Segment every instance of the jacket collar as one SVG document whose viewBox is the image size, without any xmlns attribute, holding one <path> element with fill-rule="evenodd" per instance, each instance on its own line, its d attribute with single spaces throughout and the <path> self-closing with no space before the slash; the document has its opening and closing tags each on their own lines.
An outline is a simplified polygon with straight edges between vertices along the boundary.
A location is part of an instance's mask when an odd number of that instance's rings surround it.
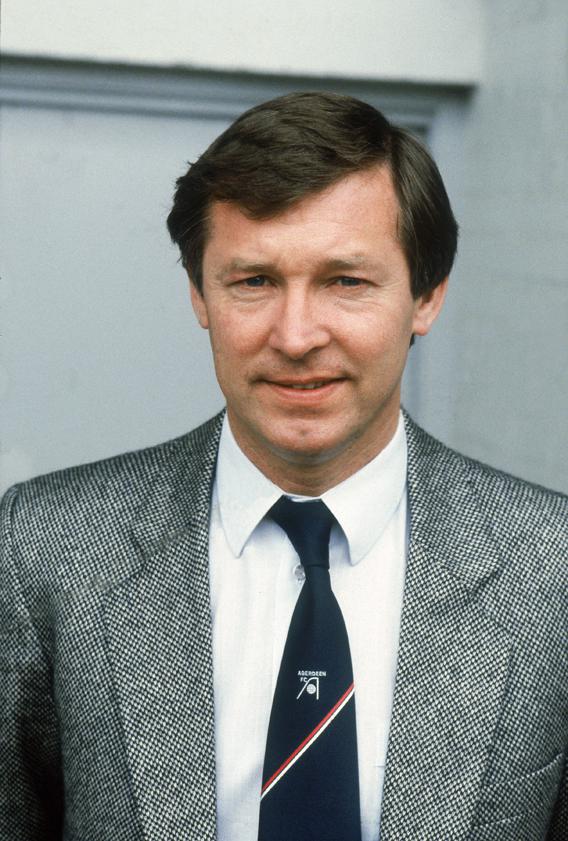
<svg viewBox="0 0 568 841">
<path fill-rule="evenodd" d="M 425 432 L 403 411 L 408 447 L 408 491 L 413 543 L 446 568 L 467 588 L 473 590 L 495 571 L 501 560 L 490 534 L 485 517 L 478 509 L 475 489 L 470 479 L 468 463 L 464 457 L 442 445 Z M 141 505 L 133 526 L 133 533 L 144 554 L 148 555 L 196 522 L 208 516 L 219 442 L 224 416 L 223 411 L 201 427 L 167 445 L 164 467 Z M 482 552 L 472 538 L 472 533 L 484 535 Z M 466 517 L 468 528 L 457 528 Z"/>
<path fill-rule="evenodd" d="M 133 527 L 133 534 L 144 555 L 152 555 L 156 550 L 199 522 L 205 523 L 208 518 L 219 441 L 225 412 L 221 412 L 212 419 L 192 432 L 167 444 L 163 468 L 152 485 L 138 512 Z"/>
<path fill-rule="evenodd" d="M 414 423 L 408 414 L 404 412 L 408 444 L 408 489 L 411 524 L 411 542 L 434 562 L 444 569 L 468 590 L 472 592 L 497 570 L 502 561 L 499 549 L 493 539 L 486 516 L 480 509 L 470 461 L 465 457 L 441 444 Z"/>
</svg>

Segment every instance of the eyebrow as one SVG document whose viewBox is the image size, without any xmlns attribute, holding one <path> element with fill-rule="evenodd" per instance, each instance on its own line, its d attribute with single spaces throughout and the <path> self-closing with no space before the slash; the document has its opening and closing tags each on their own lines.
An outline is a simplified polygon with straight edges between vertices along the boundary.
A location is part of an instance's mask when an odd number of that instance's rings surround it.
<svg viewBox="0 0 568 841">
<path fill-rule="evenodd" d="M 250 262 L 239 258 L 235 258 L 228 263 L 221 267 L 215 275 L 217 280 L 221 280 L 225 277 L 235 272 L 241 272 L 253 275 L 265 273 L 274 268 L 271 264 L 260 262 Z"/>
<path fill-rule="evenodd" d="M 235 258 L 221 268 L 215 275 L 216 279 L 221 280 L 227 276 L 235 272 L 242 272 L 253 276 L 259 274 L 264 274 L 274 272 L 276 267 L 271 263 L 249 261 L 239 258 Z M 354 255 L 349 257 L 339 258 L 331 258 L 327 260 L 323 260 L 320 265 L 320 270 L 335 271 L 343 271 L 357 269 L 378 269 L 382 266 L 378 263 L 370 260 L 362 255 Z"/>
<path fill-rule="evenodd" d="M 355 255 L 345 258 L 335 258 L 325 261 L 325 267 L 331 270 L 345 270 L 363 268 L 378 268 L 379 264 L 361 255 Z"/>
</svg>

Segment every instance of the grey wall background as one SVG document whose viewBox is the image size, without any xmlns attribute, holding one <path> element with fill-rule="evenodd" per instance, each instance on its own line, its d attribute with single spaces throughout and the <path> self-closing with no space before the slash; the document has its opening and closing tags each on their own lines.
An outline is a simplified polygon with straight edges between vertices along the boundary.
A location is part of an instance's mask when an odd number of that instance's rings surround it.
<svg viewBox="0 0 568 841">
<path fill-rule="evenodd" d="M 364 79 L 283 74 L 276 76 L 147 66 L 142 68 L 13 54 L 2 63 L 0 151 L 2 253 L 0 399 L 0 489 L 28 476 L 157 442 L 186 431 L 222 405 L 211 366 L 206 335 L 195 326 L 184 277 L 164 227 L 175 178 L 224 126 L 247 106 L 271 95 L 303 87 L 347 90 L 373 102 L 426 137 L 440 165 L 461 224 L 460 251 L 447 308 L 432 335 L 415 346 L 405 388 L 405 401 L 420 423 L 455 447 L 513 473 L 561 490 L 568 490 L 568 447 L 566 443 L 568 343 L 567 212 L 567 7 L 563 0 L 517 2 L 484 3 L 482 71 L 477 79 L 413 80 Z"/>
<path fill-rule="evenodd" d="M 487 5 L 485 82 L 479 86 L 465 115 L 462 163 L 461 217 L 462 227 L 456 321 L 459 331 L 453 373 L 454 399 L 451 438 L 455 446 L 505 469 L 559 489 L 568 490 L 568 3 L 533 0 L 527 3 L 498 2 Z"/>
</svg>

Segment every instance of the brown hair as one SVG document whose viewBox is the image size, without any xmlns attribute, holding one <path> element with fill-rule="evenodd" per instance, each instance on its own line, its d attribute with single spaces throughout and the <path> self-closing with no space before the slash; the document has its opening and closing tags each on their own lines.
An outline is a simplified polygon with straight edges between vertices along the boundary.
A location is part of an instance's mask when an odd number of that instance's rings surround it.
<svg viewBox="0 0 568 841">
<path fill-rule="evenodd" d="M 458 229 L 438 168 L 423 144 L 407 131 L 391 124 L 375 107 L 349 96 L 316 92 L 291 93 L 261 104 L 247 111 L 220 135 L 177 182 L 173 206 L 167 220 L 170 236 L 180 249 L 182 261 L 198 291 L 202 291 L 202 260 L 208 233 L 208 210 L 214 201 L 233 202 L 254 219 L 272 218 L 309 195 L 324 189 L 347 175 L 381 164 L 389 166 L 400 206 L 399 238 L 410 269 L 412 294 L 416 297 L 438 285 L 450 272 L 456 251 Z"/>
</svg>

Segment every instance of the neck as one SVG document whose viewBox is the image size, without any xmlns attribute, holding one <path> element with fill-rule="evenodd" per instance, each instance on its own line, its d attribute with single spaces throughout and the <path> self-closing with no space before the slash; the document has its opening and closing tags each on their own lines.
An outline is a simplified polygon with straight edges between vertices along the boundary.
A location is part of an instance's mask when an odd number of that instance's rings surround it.
<svg viewBox="0 0 568 841">
<path fill-rule="evenodd" d="M 340 452 L 322 455 L 311 455 L 283 453 L 272 448 L 260 448 L 251 446 L 247 439 L 239 435 L 231 423 L 231 429 L 238 445 L 247 458 L 274 484 L 287 494 L 317 497 L 344 481 L 361 469 L 380 453 L 394 437 L 398 422 L 398 410 L 389 423 L 384 425 L 373 439 L 363 442 L 357 439 L 347 444 Z"/>
</svg>

